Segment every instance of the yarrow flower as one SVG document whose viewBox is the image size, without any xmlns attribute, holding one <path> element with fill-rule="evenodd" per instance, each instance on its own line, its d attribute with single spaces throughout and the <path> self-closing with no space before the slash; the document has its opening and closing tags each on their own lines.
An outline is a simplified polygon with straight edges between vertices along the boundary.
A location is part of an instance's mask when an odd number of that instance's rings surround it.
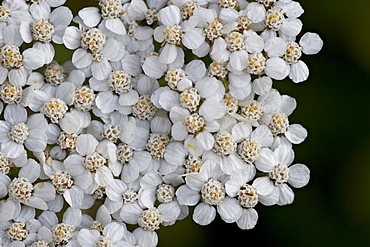
<svg viewBox="0 0 370 247">
<path fill-rule="evenodd" d="M 53 246 L 130 246 L 153 247 L 161 244 L 157 232 L 160 228 L 178 224 L 188 216 L 199 225 L 210 225 L 218 215 L 225 223 L 235 223 L 240 229 L 253 229 L 258 222 L 258 207 L 291 204 L 294 200 L 294 189 L 304 187 L 310 180 L 310 169 L 305 165 L 294 162 L 294 147 L 304 141 L 308 134 L 301 124 L 292 122 L 290 118 L 297 105 L 297 100 L 276 90 L 275 80 L 291 79 L 295 83 L 307 81 L 309 70 L 303 56 L 317 54 L 324 44 L 319 34 L 308 32 L 301 34 L 303 8 L 298 2 L 287 0 L 260 0 L 252 1 L 222 0 L 213 1 L 163 0 L 99 0 L 96 5 L 71 11 L 64 0 L 4 0 L 0 6 L 0 245 L 40 247 Z M 63 47 L 71 51 L 60 57 Z"/>
</svg>

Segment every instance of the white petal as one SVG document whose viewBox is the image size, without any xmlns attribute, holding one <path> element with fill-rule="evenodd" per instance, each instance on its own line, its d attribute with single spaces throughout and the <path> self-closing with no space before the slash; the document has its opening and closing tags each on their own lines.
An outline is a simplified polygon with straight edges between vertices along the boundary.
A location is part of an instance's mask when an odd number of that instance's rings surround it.
<svg viewBox="0 0 370 247">
<path fill-rule="evenodd" d="M 265 177 L 259 177 L 255 179 L 252 185 L 256 190 L 257 190 L 258 194 L 263 195 L 268 195 L 273 192 L 274 186 L 273 182 L 271 181 L 269 177 L 263 176 Z"/>
<path fill-rule="evenodd" d="M 272 144 L 273 140 L 273 137 L 271 132 L 269 128 L 265 125 L 260 125 L 253 131 L 251 135 L 251 139 L 258 141 L 261 145 L 263 147 L 268 147 Z"/>
<path fill-rule="evenodd" d="M 309 75 L 309 70 L 307 66 L 303 61 L 299 60 L 298 62 L 291 65 L 291 69 L 289 74 L 289 78 L 295 83 L 303 82 L 303 81 L 307 80 L 307 79 Z"/>
<path fill-rule="evenodd" d="M 159 103 L 162 107 L 164 109 L 167 111 L 169 111 L 175 106 L 179 106 L 180 104 L 179 97 L 180 97 L 178 93 L 174 91 L 170 90 L 168 90 L 159 95 L 161 96 L 159 98 Z"/>
<path fill-rule="evenodd" d="M 9 142 L 2 143 L 1 150 L 2 154 L 6 157 L 11 158 L 18 158 L 24 152 L 24 148 L 23 144 L 19 144 L 12 141 L 7 141 Z"/>
<path fill-rule="evenodd" d="M 194 81 L 198 81 L 204 77 L 207 71 L 205 64 L 202 60 L 194 59 L 196 60 L 193 60 L 186 65 L 185 70 L 186 75 L 188 76 L 190 80 Z"/>
<path fill-rule="evenodd" d="M 247 51 L 243 50 L 239 50 L 241 51 L 236 51 L 231 53 L 230 56 L 229 64 L 231 67 L 233 69 L 237 71 L 242 71 L 247 65 L 248 59 L 248 55 Z"/>
<path fill-rule="evenodd" d="M 24 56 L 23 62 L 24 66 L 29 69 L 33 70 L 37 69 L 41 67 L 45 64 L 45 53 L 42 51 L 38 49 L 34 48 L 29 48 L 23 52 L 23 58 Z"/>
<path fill-rule="evenodd" d="M 290 69 L 289 65 L 282 59 L 277 57 L 272 57 L 274 58 L 271 58 L 266 61 L 266 66 L 265 73 L 272 78 L 278 80 L 282 80 L 288 76 Z"/>
<path fill-rule="evenodd" d="M 124 57 L 121 61 L 122 65 L 122 69 L 131 75 L 136 76 L 142 73 L 140 57 L 132 54 L 133 55 L 128 55 Z"/>
<path fill-rule="evenodd" d="M 253 90 L 256 94 L 261 95 L 263 95 L 269 92 L 272 87 L 272 80 L 270 77 L 266 76 L 260 78 L 258 78 L 253 81 Z"/>
<path fill-rule="evenodd" d="M 0 203 L 0 220 L 2 221 L 6 221 L 11 220 L 15 211 L 15 206 L 12 200 L 1 200 Z"/>
<path fill-rule="evenodd" d="M 246 10 L 247 12 L 247 16 L 253 23 L 257 23 L 262 22 L 265 18 L 266 11 L 263 5 L 256 2 L 252 2 L 252 3 L 248 5 Z"/>
<path fill-rule="evenodd" d="M 20 105 L 15 104 L 11 104 L 6 107 L 4 111 L 4 118 L 9 124 L 13 125 L 19 123 L 25 123 L 27 118 L 27 112 L 25 108 Z"/>
<path fill-rule="evenodd" d="M 261 152 L 261 156 L 259 158 L 255 163 L 257 169 L 264 172 L 270 172 L 273 170 L 274 166 L 278 164 L 278 159 L 274 153 L 273 151 L 268 148 L 262 148 Z"/>
<path fill-rule="evenodd" d="M 203 149 L 204 150 L 209 150 L 213 147 L 214 143 L 214 138 L 212 134 L 207 131 L 205 131 L 200 133 L 196 136 L 196 139 L 199 147 Z"/>
<path fill-rule="evenodd" d="M 229 91 L 232 96 L 236 99 L 238 100 L 242 100 L 246 98 L 251 92 L 252 90 L 251 84 L 249 83 L 247 83 L 245 87 L 235 87 L 231 85 L 229 87 Z"/>
<path fill-rule="evenodd" d="M 65 46 L 69 49 L 73 50 L 77 48 L 81 45 L 81 41 L 80 40 L 83 32 L 76 27 L 72 26 L 66 28 L 63 38 L 63 42 Z"/>
<path fill-rule="evenodd" d="M 34 187 L 34 196 L 35 196 L 44 200 L 45 201 L 53 201 L 56 195 L 54 186 L 50 183 L 46 182 L 42 182 L 37 184 Z"/>
<path fill-rule="evenodd" d="M 20 69 L 13 69 L 9 71 L 8 76 L 9 81 L 12 85 L 19 86 L 23 86 L 26 84 L 27 78 L 27 72 L 26 68 L 22 66 Z M 6 76 L 6 72 L 5 70 L 5 74 Z"/>
<path fill-rule="evenodd" d="M 308 32 L 304 34 L 300 40 L 299 44 L 301 45 L 303 49 L 303 53 L 310 55 L 318 53 L 322 48 L 323 46 L 323 41 L 318 34 Z"/>
<path fill-rule="evenodd" d="M 80 226 L 80 225 L 82 218 L 82 213 L 80 209 L 78 208 L 74 208 L 68 207 L 70 208 L 67 208 L 63 215 L 63 217 L 62 222 L 73 226 L 76 228 L 76 227 Z"/>
<path fill-rule="evenodd" d="M 111 171 L 108 167 L 104 166 L 96 172 L 95 179 L 96 183 L 101 186 L 106 186 L 110 184 L 113 180 L 113 175 Z"/>
<path fill-rule="evenodd" d="M 92 68 L 91 66 L 92 74 L 96 79 L 101 80 L 108 78 L 112 71 L 112 68 L 110 64 L 107 59 L 103 59 L 99 62 L 92 62 Z"/>
<path fill-rule="evenodd" d="M 121 178 L 124 182 L 129 183 L 130 183 L 136 180 L 139 176 L 140 171 L 138 163 L 134 161 L 127 164 L 126 163 L 123 167 L 122 173 L 121 174 Z M 122 195 L 121 196 L 122 198 Z"/>
<path fill-rule="evenodd" d="M 158 16 L 158 20 L 164 24 L 166 26 L 172 25 L 175 24 L 179 24 L 181 20 L 180 10 L 177 6 L 173 5 L 171 5 L 169 6 L 164 8 L 159 11 Z"/>
<path fill-rule="evenodd" d="M 77 140 L 76 149 L 78 153 L 82 156 L 93 153 L 99 143 L 92 135 L 88 134 L 82 134 L 78 136 Z"/>
<path fill-rule="evenodd" d="M 293 18 L 288 18 L 284 20 L 283 23 L 280 28 L 280 31 L 284 34 L 291 37 L 294 37 L 298 35 L 302 29 L 303 24 L 302 24 L 301 20 Z"/>
<path fill-rule="evenodd" d="M 242 229 L 250 229 L 254 228 L 256 224 L 258 219 L 258 215 L 257 211 L 253 208 L 248 208 L 250 209 L 244 209 L 240 218 L 241 219 L 238 219 L 236 223 L 237 223 L 238 227 Z"/>
<path fill-rule="evenodd" d="M 69 112 L 65 114 L 65 115 L 59 122 L 59 124 L 62 130 L 67 133 L 78 133 L 80 130 L 82 126 L 81 125 L 81 121 L 78 115 L 74 113 Z"/>
<path fill-rule="evenodd" d="M 3 30 L 2 30 L 4 33 L 4 43 L 7 44 L 15 45 L 15 46 L 19 47 L 23 42 L 19 29 L 18 25 L 11 25 L 13 24 L 9 25 Z"/>
<path fill-rule="evenodd" d="M 169 64 L 175 61 L 175 60 L 177 56 L 177 50 L 175 45 L 170 44 L 166 44 L 161 51 L 159 57 L 159 62 L 165 64 Z"/>
<path fill-rule="evenodd" d="M 209 205 L 205 203 L 199 203 L 195 208 L 193 214 L 193 219 L 197 224 L 202 225 L 207 225 L 209 224 L 215 219 L 216 215 L 216 209 L 212 206 Z"/>
<path fill-rule="evenodd" d="M 163 203 L 158 206 L 158 211 L 161 213 L 163 221 L 166 222 L 170 222 L 175 221 L 178 217 L 180 215 L 181 211 L 180 207 L 177 201 L 171 201 L 173 202 Z"/>
<path fill-rule="evenodd" d="M 151 78 L 158 79 L 163 76 L 167 69 L 166 65 L 163 63 L 159 62 L 159 57 L 157 56 L 149 56 L 145 61 L 143 65 L 143 70 L 145 74 Z"/>
<path fill-rule="evenodd" d="M 227 109 L 226 105 L 222 102 L 216 100 L 212 98 L 209 98 L 205 100 L 201 106 L 199 111 L 200 115 L 202 115 L 206 121 L 211 121 L 217 119 L 219 119 L 224 116 L 227 110 Z"/>
<path fill-rule="evenodd" d="M 96 98 L 96 104 L 98 108 L 103 112 L 101 113 L 110 113 L 114 111 L 117 108 L 119 99 L 117 95 L 116 95 L 111 91 L 106 91 L 98 94 L 98 95 Z"/>
<path fill-rule="evenodd" d="M 287 131 L 285 134 L 285 135 L 290 142 L 294 144 L 299 144 L 305 140 L 308 134 L 306 129 L 302 126 L 299 124 L 290 124 Z"/>
<path fill-rule="evenodd" d="M 100 235 L 99 231 L 95 230 L 81 229 L 78 234 L 77 239 L 80 245 L 83 246 L 90 247 L 94 247 L 96 242 L 99 240 L 100 236 Z"/>
<path fill-rule="evenodd" d="M 230 175 L 234 172 L 241 169 L 245 166 L 244 162 L 241 160 L 240 156 L 235 153 L 233 153 L 226 157 L 224 157 L 222 158 L 220 166 L 222 170 L 225 174 Z"/>
<path fill-rule="evenodd" d="M 126 190 L 127 188 L 126 184 L 123 181 L 115 179 L 110 185 L 106 187 L 106 193 L 109 199 L 110 199 L 113 201 L 118 201 L 122 200 L 122 196 Z"/>
<path fill-rule="evenodd" d="M 185 159 L 186 154 L 187 156 L 187 152 L 183 144 L 176 142 L 172 142 L 174 143 L 170 143 L 166 148 L 164 155 L 165 160 L 171 164 L 176 165 L 181 164 Z"/>
<path fill-rule="evenodd" d="M 20 32 L 21 36 L 24 41 L 24 42 L 28 43 L 32 42 L 33 39 L 30 27 L 30 23 L 25 21 L 22 21 L 20 27 Z"/>
<path fill-rule="evenodd" d="M 78 208 L 82 205 L 83 199 L 84 197 L 83 192 L 80 188 L 76 186 L 72 186 L 71 188 L 66 190 L 63 195 L 65 199 L 65 201 L 70 205 L 68 206 Z"/>
<path fill-rule="evenodd" d="M 47 210 L 48 208 L 48 207 L 44 200 L 41 199 L 37 197 L 31 196 L 28 201 L 24 203 L 26 205 L 30 207 L 33 207 L 37 209 L 43 210 Z"/>
<path fill-rule="evenodd" d="M 63 6 L 55 9 L 54 9 L 50 15 L 50 22 L 55 26 L 63 25 L 68 26 L 70 23 L 73 17 L 72 11 L 67 7 Z"/>
<path fill-rule="evenodd" d="M 86 52 L 88 51 L 82 48 L 78 48 L 73 54 L 72 57 L 72 61 L 73 65 L 80 69 L 88 67 L 92 62 L 92 58 L 90 53 Z"/>
<path fill-rule="evenodd" d="M 182 39 L 182 41 L 185 47 L 189 49 L 196 49 L 200 47 L 204 41 L 205 37 L 205 36 L 202 30 L 197 28 L 193 29 L 192 30 L 185 33 Z"/>
<path fill-rule="evenodd" d="M 36 181 L 40 175 L 40 166 L 35 160 L 31 159 L 29 159 L 26 165 L 21 168 L 18 174 L 19 177 L 24 177 L 26 178 L 32 183 Z"/>
<path fill-rule="evenodd" d="M 124 26 L 122 21 L 118 18 L 113 18 L 115 19 L 107 19 L 105 23 L 106 26 L 108 30 L 112 31 L 114 33 L 119 35 L 123 35 L 127 33 L 126 32 L 125 26 Z"/>
<path fill-rule="evenodd" d="M 278 187 L 279 189 L 280 194 L 279 201 L 276 203 L 279 205 L 285 205 L 293 203 L 294 199 L 294 193 L 292 189 L 286 184 L 282 184 L 284 185 Z"/>
<path fill-rule="evenodd" d="M 285 54 L 287 48 L 287 44 L 286 41 L 279 37 L 274 37 L 266 41 L 265 46 L 265 50 L 267 53 L 269 57 L 279 57 Z"/>
<path fill-rule="evenodd" d="M 234 222 L 239 219 L 242 213 L 242 208 L 239 204 L 236 198 L 226 197 L 222 202 L 222 203 L 217 206 L 217 211 L 220 215 L 223 220 L 227 223 L 231 223 Z"/>
<path fill-rule="evenodd" d="M 227 45 L 226 41 L 222 38 L 217 38 L 214 42 L 210 54 L 211 58 L 217 62 L 221 63 L 224 62 L 228 61 L 229 57 L 230 57 L 230 53 L 227 49 Z"/>
<path fill-rule="evenodd" d="M 309 182 L 310 176 L 310 171 L 307 166 L 306 166 L 302 164 L 296 164 L 289 167 L 289 178 L 288 182 L 294 187 L 296 188 L 300 188 L 304 186 Z"/>
<path fill-rule="evenodd" d="M 205 77 L 197 82 L 195 86 L 199 93 L 202 98 L 207 98 L 215 94 L 217 90 L 217 79 L 213 77 Z"/>
<path fill-rule="evenodd" d="M 186 185 L 183 185 L 178 188 L 176 192 L 176 196 L 180 204 L 183 205 L 193 206 L 197 204 L 198 203 L 200 199 L 200 195 L 199 192 L 191 189 Z"/>
<path fill-rule="evenodd" d="M 139 205 L 135 203 L 129 203 L 131 204 L 126 204 L 123 206 L 122 207 L 120 214 L 120 216 L 126 223 L 131 224 L 137 224 L 139 217 L 140 213 L 143 211 Z"/>
<path fill-rule="evenodd" d="M 109 223 L 111 224 L 106 225 L 103 231 L 103 235 L 108 237 L 113 241 L 111 242 L 116 243 L 122 239 L 125 235 L 126 234 L 124 226 L 115 222 Z"/>
<path fill-rule="evenodd" d="M 100 23 L 101 17 L 100 12 L 99 14 L 99 9 L 95 7 L 88 7 L 81 9 L 78 13 L 78 14 L 81 18 L 86 26 L 90 27 L 94 27 L 98 25 Z"/>
</svg>

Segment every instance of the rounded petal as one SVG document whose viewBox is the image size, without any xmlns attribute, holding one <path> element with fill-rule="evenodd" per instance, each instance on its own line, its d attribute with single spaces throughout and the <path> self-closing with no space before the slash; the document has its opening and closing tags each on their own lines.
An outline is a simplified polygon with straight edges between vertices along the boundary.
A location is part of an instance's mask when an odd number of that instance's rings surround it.
<svg viewBox="0 0 370 247">
<path fill-rule="evenodd" d="M 240 218 L 236 222 L 239 228 L 244 229 L 250 229 L 254 228 L 257 222 L 258 218 L 258 214 L 256 210 L 252 208 L 248 209 L 244 209 Z"/>
<path fill-rule="evenodd" d="M 299 124 L 290 124 L 287 131 L 285 134 L 285 135 L 290 142 L 294 144 L 299 144 L 304 141 L 308 134 L 307 130 L 302 126 Z"/>
<path fill-rule="evenodd" d="M 95 138 L 95 137 L 89 134 L 82 134 L 78 136 L 77 140 L 76 149 L 78 153 L 82 156 L 93 153 L 99 143 Z"/>
<path fill-rule="evenodd" d="M 314 33 L 306 32 L 302 37 L 299 42 L 303 49 L 303 53 L 307 54 L 308 55 L 316 54 L 322 49 L 323 45 L 323 41 L 318 34 Z"/>
<path fill-rule="evenodd" d="M 289 78 L 295 83 L 299 83 L 304 81 L 307 80 L 307 79 L 309 75 L 309 70 L 307 66 L 304 62 L 300 60 L 296 63 L 292 64 L 291 67 L 289 75 Z"/>
<path fill-rule="evenodd" d="M 217 210 L 221 217 L 226 223 L 230 223 L 234 222 L 239 219 L 242 214 L 242 208 L 239 204 L 236 198 L 226 197 L 222 202 L 222 203 L 217 206 Z"/>
<path fill-rule="evenodd" d="M 310 171 L 307 166 L 306 166 L 302 164 L 296 164 L 289 167 L 289 178 L 288 182 L 294 187 L 296 188 L 300 188 L 304 186 L 309 182 L 310 176 Z"/>
<path fill-rule="evenodd" d="M 202 225 L 207 225 L 209 224 L 215 219 L 216 215 L 216 209 L 212 206 L 208 204 L 204 203 L 199 203 L 195 208 L 193 214 L 193 219 L 197 224 Z"/>
<path fill-rule="evenodd" d="M 290 68 L 288 64 L 282 59 L 277 57 L 275 57 L 268 59 L 266 62 L 266 66 L 265 73 L 272 78 L 278 80 L 282 80 L 287 77 L 290 71 Z"/>
<path fill-rule="evenodd" d="M 274 184 L 273 183 L 270 179 L 270 178 L 265 176 L 263 177 L 259 177 L 255 179 L 252 185 L 257 190 L 258 194 L 263 195 L 268 195 L 273 192 L 274 188 Z"/>
</svg>

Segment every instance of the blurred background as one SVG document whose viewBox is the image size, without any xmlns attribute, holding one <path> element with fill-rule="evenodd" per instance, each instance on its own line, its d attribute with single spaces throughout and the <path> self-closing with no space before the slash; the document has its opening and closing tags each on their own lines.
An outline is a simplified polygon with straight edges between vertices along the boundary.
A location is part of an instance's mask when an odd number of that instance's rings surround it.
<svg viewBox="0 0 370 247">
<path fill-rule="evenodd" d="M 304 163 L 311 169 L 311 182 L 303 189 L 295 189 L 295 201 L 292 205 L 267 207 L 260 205 L 255 206 L 260 216 L 257 225 L 253 230 L 241 230 L 234 224 L 227 224 L 218 218 L 210 225 L 203 227 L 193 223 L 190 217 L 170 227 L 163 227 L 158 231 L 160 247 L 174 246 L 178 247 L 187 246 L 245 246 L 256 243 L 260 246 L 370 246 L 370 89 L 370 26 L 369 22 L 370 4 L 369 0 L 299 0 L 305 11 L 301 19 L 304 25 L 302 33 L 309 31 L 318 33 L 324 41 L 324 48 L 318 55 L 301 57 L 310 69 L 310 78 L 305 82 L 296 85 L 290 81 L 275 82 L 274 86 L 283 94 L 287 94 L 296 98 L 298 107 L 290 118 L 290 123 L 299 123 L 306 127 L 309 133 L 307 140 L 294 148 L 296 156 L 295 163 Z M 96 6 L 96 1 L 79 1 L 67 0 L 67 6 L 73 6 L 74 11 L 85 6 Z"/>
</svg>

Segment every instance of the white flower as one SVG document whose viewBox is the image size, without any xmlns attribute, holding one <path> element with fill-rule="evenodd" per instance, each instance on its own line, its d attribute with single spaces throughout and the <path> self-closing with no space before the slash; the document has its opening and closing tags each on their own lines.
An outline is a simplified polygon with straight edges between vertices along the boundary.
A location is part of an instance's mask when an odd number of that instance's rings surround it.
<svg viewBox="0 0 370 247">
<path fill-rule="evenodd" d="M 45 64 L 46 54 L 42 51 L 36 48 L 29 48 L 25 49 L 22 53 L 19 47 L 22 43 L 22 39 L 19 33 L 19 26 L 14 24 L 10 24 L 5 28 L 3 32 L 4 40 L 5 45 L 0 49 L 0 82 L 4 82 L 7 76 L 11 84 L 18 86 L 24 86 L 26 83 L 28 70 L 32 70 L 37 69 L 41 67 Z"/>
<path fill-rule="evenodd" d="M 186 206 L 180 206 L 176 198 L 175 191 L 175 187 L 176 187 L 183 183 L 183 178 L 175 174 L 171 174 L 163 176 L 158 172 L 149 172 L 142 177 L 140 181 L 141 188 L 139 192 L 139 203 L 147 208 L 153 208 L 157 200 L 162 205 L 162 209 L 170 212 L 175 220 L 166 222 L 163 224 L 170 225 L 174 224 L 179 217 L 184 218 L 187 216 L 187 213 L 180 215 L 183 211 L 188 212 Z"/>
<path fill-rule="evenodd" d="M 71 155 L 65 160 L 64 164 L 68 172 L 72 174 L 79 175 L 83 173 L 86 177 L 92 176 L 96 184 L 100 186 L 106 186 L 113 181 L 113 175 L 111 170 L 107 165 L 107 159 L 110 161 L 115 161 L 116 157 L 116 146 L 112 143 L 101 141 L 103 142 L 99 142 L 90 134 L 80 134 L 77 139 L 76 150 L 78 154 Z"/>
<path fill-rule="evenodd" d="M 101 234 L 98 230 L 81 229 L 78 234 L 77 239 L 80 245 L 83 246 L 89 247 L 102 246 L 121 246 L 123 243 L 122 238 L 123 238 L 125 234 L 125 230 L 126 230 L 124 226 L 115 222 L 110 223 L 103 227 L 105 228 Z"/>
<path fill-rule="evenodd" d="M 196 21 L 188 21 L 181 23 L 181 15 L 180 10 L 176 5 L 172 5 L 161 9 L 158 13 L 158 18 L 159 22 L 163 24 L 154 30 L 154 39 L 158 42 L 162 43 L 164 40 L 165 44 L 159 55 L 159 61 L 165 64 L 169 64 L 175 61 L 178 55 L 176 45 L 180 45 L 183 44 L 186 48 L 191 49 L 196 49 L 203 43 L 204 39 L 204 35 L 201 29 L 196 28 L 197 23 L 196 19 L 192 19 Z"/>
<path fill-rule="evenodd" d="M 254 207 L 260 202 L 265 205 L 272 205 L 276 203 L 278 199 L 278 195 L 273 193 L 268 197 L 264 197 L 258 194 L 257 190 L 251 185 L 247 184 L 250 180 L 249 172 L 246 170 L 238 170 L 231 175 L 229 180 L 225 183 L 226 193 L 231 197 L 236 197 L 238 201 L 237 207 L 242 207 L 242 213 L 240 217 L 236 222 L 240 229 L 252 229 L 256 225 L 258 218 L 258 214 Z"/>
<path fill-rule="evenodd" d="M 74 234 L 77 229 L 81 223 L 83 218 L 81 210 L 77 208 L 73 208 L 69 207 L 63 214 L 61 223 L 60 224 L 57 216 L 54 212 L 48 211 L 44 211 L 38 216 L 38 220 L 42 223 L 41 224 L 51 230 L 52 236 L 52 243 L 55 245 L 65 244 L 73 246 L 78 246 L 77 238 L 77 234 Z"/>
<path fill-rule="evenodd" d="M 31 22 L 32 18 L 28 10 L 28 6 L 25 1 L 19 0 L 14 0 L 12 1 L 3 1 L 1 6 L 0 7 L 0 22 L 4 22 L 8 24 L 15 24 L 19 25 L 22 21 L 26 21 Z"/>
<path fill-rule="evenodd" d="M 242 212 L 241 208 L 237 207 L 238 203 L 237 200 L 226 195 L 225 184 L 228 178 L 221 170 L 218 162 L 210 159 L 205 161 L 201 168 L 199 173 L 190 173 L 185 177 L 186 185 L 180 186 L 176 192 L 176 195 L 180 205 L 196 206 L 193 215 L 193 220 L 200 225 L 208 225 L 214 220 L 216 216 L 217 211 L 223 220 L 228 223 L 235 222 L 240 216 Z M 198 203 L 200 199 L 202 202 Z"/>
<path fill-rule="evenodd" d="M 72 154 L 65 159 L 63 163 L 58 161 L 53 161 L 51 165 L 46 164 L 43 166 L 44 172 L 49 178 L 54 186 L 56 190 L 58 197 L 62 196 L 69 206 L 77 208 L 86 208 L 86 205 L 84 205 L 84 190 L 87 190 L 91 184 L 93 180 L 93 176 L 86 171 L 80 172 L 77 167 L 70 166 L 71 162 L 76 161 L 75 154 Z M 56 198 L 53 203 L 53 211 L 63 205 L 58 205 L 60 202 L 60 198 Z"/>
<path fill-rule="evenodd" d="M 4 111 L 4 120 L 0 120 L 0 134 L 1 150 L 4 156 L 11 158 L 16 158 L 20 156 L 24 151 L 24 145 L 28 150 L 37 152 L 42 151 L 46 148 L 47 142 L 47 137 L 46 132 L 48 128 L 46 119 L 44 118 L 42 114 L 34 114 L 28 117 L 27 116 L 27 112 L 25 108 L 21 106 L 16 104 L 12 104 L 7 106 Z"/>
<path fill-rule="evenodd" d="M 238 120 L 244 122 L 250 123 L 252 126 L 256 127 L 260 125 L 259 122 L 265 113 L 271 113 L 277 111 L 281 101 L 281 96 L 277 90 L 273 89 L 274 90 L 270 90 L 265 94 L 260 96 L 256 99 L 254 99 L 256 94 L 252 93 L 247 97 L 244 100 L 238 101 L 239 108 L 238 113 L 231 114 L 230 116 L 234 117 Z M 266 80 L 269 77 L 265 77 Z M 258 82 L 253 82 L 256 83 Z"/>
<path fill-rule="evenodd" d="M 310 171 L 304 164 L 295 164 L 291 166 L 294 156 L 293 149 L 283 144 L 273 151 L 263 153 L 261 158 L 256 163 L 257 169 L 268 174 L 268 176 L 259 177 L 255 179 L 252 185 L 256 188 L 258 193 L 265 196 L 275 193 L 279 195 L 278 205 L 284 205 L 292 203 L 294 199 L 294 193 L 288 185 L 288 183 L 295 188 L 300 188 L 304 186 L 308 183 L 310 176 Z"/>
<path fill-rule="evenodd" d="M 139 224 L 139 227 L 135 229 L 133 233 L 135 236 L 140 246 L 147 247 L 152 246 L 156 246 L 158 241 L 158 236 L 156 232 L 160 227 L 160 225 L 165 223 L 174 221 L 177 217 L 163 204 L 159 205 L 158 207 L 154 207 L 149 209 L 142 208 L 137 204 L 127 204 L 122 207 L 120 215 L 124 222 L 128 224 Z"/>
<path fill-rule="evenodd" d="M 283 39 L 276 37 L 270 39 L 266 41 L 265 48 L 266 51 L 270 57 L 277 56 L 281 56 L 290 67 L 289 77 L 293 82 L 298 83 L 304 81 L 308 78 L 309 72 L 307 65 L 301 60 L 300 60 L 302 53 L 310 55 L 318 53 L 321 50 L 323 43 L 322 39 L 315 33 L 305 33 L 300 40 L 299 43 L 292 41 L 284 41 Z"/>
<path fill-rule="evenodd" d="M 44 226 L 42 226 L 38 229 L 37 234 L 37 241 L 34 241 L 31 246 L 47 246 L 48 244 L 50 245 L 52 241 L 52 234 L 51 230 Z"/>
<path fill-rule="evenodd" d="M 54 8 L 62 5 L 67 1 L 65 0 L 31 0 L 30 6 L 29 10 L 31 14 L 34 19 L 47 19 L 46 17 L 50 14 L 52 6 Z"/>
<path fill-rule="evenodd" d="M 4 242 L 1 242 L 7 246 L 14 246 L 10 243 L 18 243 L 18 246 L 22 246 L 29 245 L 36 239 L 38 231 L 41 226 L 41 223 L 35 219 L 35 208 L 23 206 L 19 210 L 19 215 L 11 221 L 3 221 L 0 227 L 0 239 Z"/>
<path fill-rule="evenodd" d="M 86 26 L 90 28 L 96 26 L 100 23 L 107 29 L 115 34 L 122 35 L 126 34 L 126 30 L 124 25 L 120 18 L 123 10 L 121 0 L 100 0 L 98 3 L 101 9 L 99 14 L 99 9 L 94 7 L 89 7 L 81 9 L 78 13 L 78 15 Z"/>
<path fill-rule="evenodd" d="M 252 179 L 256 173 L 254 163 L 259 159 L 262 152 L 272 144 L 273 138 L 271 133 L 267 126 L 260 126 L 253 130 L 249 124 L 243 123 L 242 122 L 235 125 L 232 129 L 231 133 L 224 131 L 218 132 L 215 137 L 215 144 L 212 151 L 217 155 L 208 156 L 213 160 L 218 160 L 222 171 L 227 174 L 230 175 L 237 170 L 244 169 L 249 172 L 250 179 Z"/>
<path fill-rule="evenodd" d="M 307 131 L 304 127 L 299 124 L 290 124 L 288 118 L 292 113 L 296 107 L 296 100 L 288 95 L 283 95 L 279 97 L 281 97 L 280 104 L 276 105 L 275 111 L 270 112 L 263 115 L 260 121 L 260 123 L 268 126 L 272 133 L 274 137 L 274 142 L 271 148 L 276 148 L 280 143 L 284 143 L 287 145 L 298 144 L 304 141 L 307 136 Z"/>
<path fill-rule="evenodd" d="M 214 138 L 210 132 L 215 132 L 218 130 L 219 126 L 215 120 L 222 117 L 226 112 L 226 106 L 220 102 L 218 102 L 212 99 L 208 99 L 210 100 L 204 102 L 201 107 L 199 113 L 190 113 L 188 110 L 178 106 L 173 107 L 170 112 L 170 117 L 172 122 L 174 123 L 171 130 L 172 137 L 176 140 L 181 141 L 190 138 L 194 140 L 194 144 L 191 145 L 195 147 L 195 149 L 199 148 L 202 150 L 210 150 L 214 143 Z M 193 149 L 187 151 L 191 152 L 196 151 Z"/>
<path fill-rule="evenodd" d="M 55 196 L 55 191 L 54 187 L 51 183 L 47 182 L 40 182 L 34 185 L 32 183 L 38 179 L 40 175 L 40 166 L 34 159 L 29 159 L 26 165 L 19 170 L 18 178 L 14 178 L 8 185 L 8 194 L 11 200 L 16 203 L 22 203 L 25 205 L 39 209 L 44 210 L 48 208 L 46 202 L 54 200 Z"/>
<path fill-rule="evenodd" d="M 47 56 L 45 63 L 49 63 L 54 59 L 55 50 L 53 46 L 50 42 L 52 41 L 57 44 L 62 44 L 64 39 L 62 39 L 65 30 L 70 23 L 73 17 L 71 10 L 65 6 L 54 9 L 48 16 L 44 16 L 41 20 L 36 18 L 30 23 L 29 21 L 22 21 L 20 28 L 20 33 L 24 42 L 29 43 L 33 40 L 37 41 L 35 42 L 34 47 L 40 50 L 44 51 Z"/>
<path fill-rule="evenodd" d="M 122 44 L 113 37 L 107 37 L 103 29 L 94 27 L 87 30 L 82 30 L 75 27 L 71 26 L 66 28 L 63 38 L 64 45 L 69 49 L 75 50 L 72 57 L 72 63 L 76 68 L 88 71 L 98 80 L 104 80 L 110 75 L 112 68 L 110 61 L 117 61 L 122 58 L 123 54 L 115 52 L 123 49 Z"/>
</svg>

